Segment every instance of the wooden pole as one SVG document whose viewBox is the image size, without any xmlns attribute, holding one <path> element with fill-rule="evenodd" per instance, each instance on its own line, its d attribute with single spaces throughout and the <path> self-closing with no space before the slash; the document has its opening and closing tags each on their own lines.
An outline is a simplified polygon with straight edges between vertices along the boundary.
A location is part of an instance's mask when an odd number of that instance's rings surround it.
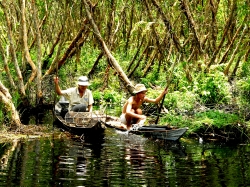
<svg viewBox="0 0 250 187">
<path fill-rule="evenodd" d="M 181 58 L 181 54 L 180 57 L 177 59 L 175 61 L 172 65 L 171 69 L 170 74 L 168 77 L 167 84 L 165 88 L 166 91 L 168 89 L 170 84 L 172 80 L 172 77 L 174 69 L 177 63 Z M 158 108 L 158 112 L 157 117 L 155 122 L 156 126 L 158 123 L 161 111 L 161 109 L 162 109 L 166 94 L 163 96 L 159 109 Z"/>
</svg>

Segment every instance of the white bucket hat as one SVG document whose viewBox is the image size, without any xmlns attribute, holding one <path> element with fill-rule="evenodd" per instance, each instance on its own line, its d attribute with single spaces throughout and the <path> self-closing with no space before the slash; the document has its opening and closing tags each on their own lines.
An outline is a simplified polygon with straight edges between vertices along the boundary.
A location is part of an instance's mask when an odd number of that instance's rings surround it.
<svg viewBox="0 0 250 187">
<path fill-rule="evenodd" d="M 147 90 L 144 84 L 137 84 L 135 85 L 134 94 L 136 94 L 143 91 L 147 91 Z"/>
<path fill-rule="evenodd" d="M 88 81 L 88 80 L 87 76 L 80 76 L 78 80 L 78 85 L 85 86 L 89 86 L 90 84 Z"/>
</svg>

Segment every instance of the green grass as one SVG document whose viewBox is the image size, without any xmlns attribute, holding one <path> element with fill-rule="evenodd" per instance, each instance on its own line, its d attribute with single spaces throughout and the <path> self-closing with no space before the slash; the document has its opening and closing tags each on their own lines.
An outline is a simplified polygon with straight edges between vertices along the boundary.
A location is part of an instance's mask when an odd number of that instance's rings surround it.
<svg viewBox="0 0 250 187">
<path fill-rule="evenodd" d="M 227 113 L 222 111 L 216 110 L 208 110 L 208 111 L 196 113 L 195 115 L 191 116 L 184 116 L 167 114 L 161 117 L 160 124 L 168 124 L 172 126 L 181 127 L 189 127 L 190 132 L 195 132 L 199 130 L 200 129 L 206 128 L 207 126 L 219 128 L 222 128 L 228 125 L 243 124 L 244 120 L 240 118 L 237 114 Z"/>
</svg>

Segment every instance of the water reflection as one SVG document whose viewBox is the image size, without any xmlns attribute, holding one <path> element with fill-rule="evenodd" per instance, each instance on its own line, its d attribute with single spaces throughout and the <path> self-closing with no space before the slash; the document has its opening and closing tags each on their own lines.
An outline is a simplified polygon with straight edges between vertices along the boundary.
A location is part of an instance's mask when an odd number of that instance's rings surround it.
<svg viewBox="0 0 250 187">
<path fill-rule="evenodd" d="M 90 180 L 88 178 L 92 175 L 90 171 L 93 171 L 89 168 L 93 168 L 95 162 L 99 162 L 100 157 L 104 142 L 104 137 L 101 142 L 99 138 L 97 142 L 92 139 L 92 142 L 87 141 L 83 138 L 78 138 L 74 139 L 70 139 L 72 140 L 64 143 L 66 143 L 63 154 L 59 155 L 56 164 L 55 162 L 56 167 L 56 171 L 55 176 L 56 179 L 55 184 L 57 186 L 70 186 L 74 184 L 73 186 L 82 185 L 80 181 L 88 181 Z"/>
<path fill-rule="evenodd" d="M 16 142 L 5 144 L 0 144 L 0 159 L 1 163 L 0 172 L 0 186 L 138 186 L 225 186 L 250 186 L 249 178 L 250 176 L 250 149 L 248 145 L 233 145 L 235 146 L 212 144 L 200 144 L 195 141 L 183 140 L 179 143 L 173 143 L 150 140 L 137 135 L 117 132 L 113 129 L 107 129 L 103 138 L 99 141 L 88 141 L 78 138 L 52 138 L 38 139 L 27 141 Z"/>
</svg>

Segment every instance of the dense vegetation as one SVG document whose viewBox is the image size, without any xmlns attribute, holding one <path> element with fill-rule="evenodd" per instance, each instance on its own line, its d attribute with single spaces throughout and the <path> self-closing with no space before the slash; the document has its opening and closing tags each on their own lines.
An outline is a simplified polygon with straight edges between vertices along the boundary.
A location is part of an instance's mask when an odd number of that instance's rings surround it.
<svg viewBox="0 0 250 187">
<path fill-rule="evenodd" d="M 27 0 L 5 0 L 0 2 L 1 41 L 0 46 L 0 102 L 0 126 L 20 127 L 24 123 L 20 119 L 27 109 L 32 108 L 35 112 L 42 105 L 53 105 L 56 100 L 52 79 L 53 76 L 59 76 L 61 88 L 66 88 L 75 85 L 76 78 L 80 75 L 88 75 L 92 84 L 90 88 L 93 92 L 96 104 L 105 105 L 109 103 L 119 107 L 129 95 L 135 83 L 144 83 L 149 89 L 148 96 L 153 97 L 157 96 L 167 85 L 170 93 L 166 95 L 159 124 L 168 123 L 175 126 L 189 126 L 198 136 L 206 134 L 216 134 L 219 128 L 222 133 L 230 131 L 237 135 L 244 134 L 250 118 L 249 105 L 250 96 L 249 23 L 250 2 L 246 0 L 197 0 L 193 1 L 181 0 L 146 0 L 142 1 L 128 0 L 93 1 L 83 0 L 79 1 Z M 145 105 L 145 111 L 153 120 L 158 114 L 158 106 Z M 229 137 L 229 133 L 224 134 L 219 136 Z"/>
</svg>

